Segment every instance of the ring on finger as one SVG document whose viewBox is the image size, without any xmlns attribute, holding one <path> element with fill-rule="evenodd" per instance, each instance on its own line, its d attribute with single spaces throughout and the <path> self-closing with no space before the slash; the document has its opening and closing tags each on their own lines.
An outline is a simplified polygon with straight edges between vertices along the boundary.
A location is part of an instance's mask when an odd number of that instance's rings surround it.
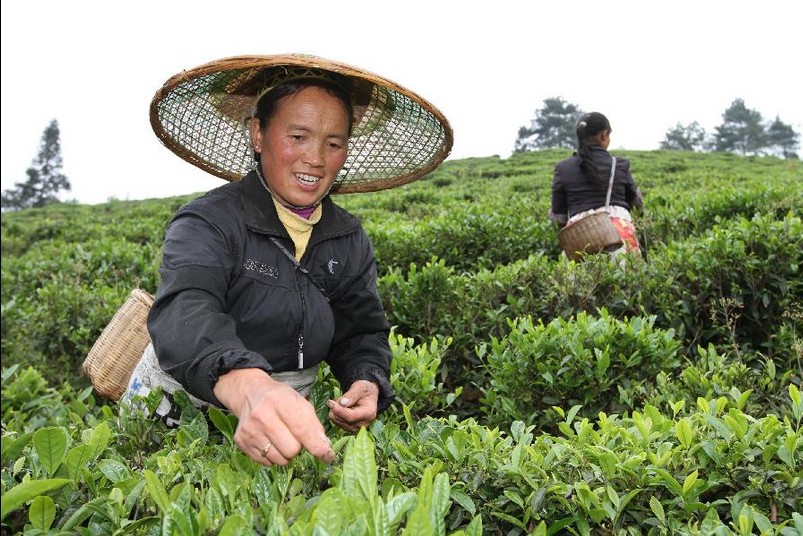
<svg viewBox="0 0 803 536">
<path fill-rule="evenodd" d="M 269 440 L 266 445 L 260 450 L 260 453 L 263 458 L 267 458 L 268 453 L 269 453 L 272 448 L 272 444 Z"/>
</svg>

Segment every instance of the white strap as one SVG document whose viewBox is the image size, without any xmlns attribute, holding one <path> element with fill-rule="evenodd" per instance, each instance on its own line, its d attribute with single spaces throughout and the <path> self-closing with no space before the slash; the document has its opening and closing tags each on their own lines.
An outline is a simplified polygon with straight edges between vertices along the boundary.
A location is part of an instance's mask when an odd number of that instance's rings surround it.
<svg viewBox="0 0 803 536">
<path fill-rule="evenodd" d="M 611 171 L 610 175 L 608 188 L 606 197 L 605 210 L 610 213 L 610 200 L 612 191 L 612 187 L 616 168 L 616 157 L 612 157 Z"/>
</svg>

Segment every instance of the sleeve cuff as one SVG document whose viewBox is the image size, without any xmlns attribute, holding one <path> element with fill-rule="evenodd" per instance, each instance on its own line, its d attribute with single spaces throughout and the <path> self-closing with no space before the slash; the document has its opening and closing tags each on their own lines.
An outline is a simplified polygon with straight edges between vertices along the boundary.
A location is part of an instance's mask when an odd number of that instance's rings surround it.
<svg viewBox="0 0 803 536">
<path fill-rule="evenodd" d="M 395 393 L 385 373 L 379 369 L 375 368 L 361 368 L 354 371 L 348 380 L 342 384 L 343 391 L 347 391 L 356 380 L 366 380 L 377 384 L 380 392 L 377 407 L 377 413 L 381 412 L 387 409 L 391 404 L 395 398 Z"/>
</svg>

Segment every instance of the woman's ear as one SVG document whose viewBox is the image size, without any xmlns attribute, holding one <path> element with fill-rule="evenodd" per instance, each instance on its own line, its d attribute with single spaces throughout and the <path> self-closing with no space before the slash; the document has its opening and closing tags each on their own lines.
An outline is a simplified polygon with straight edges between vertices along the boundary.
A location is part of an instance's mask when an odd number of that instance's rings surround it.
<svg viewBox="0 0 803 536">
<path fill-rule="evenodd" d="M 607 149 L 607 148 L 610 143 L 610 135 L 611 131 L 607 129 L 598 133 L 597 137 L 600 145 Z"/>
<path fill-rule="evenodd" d="M 251 137 L 251 141 L 254 152 L 259 153 L 261 152 L 262 132 L 260 128 L 259 120 L 256 118 L 252 118 L 250 128 Z"/>
</svg>

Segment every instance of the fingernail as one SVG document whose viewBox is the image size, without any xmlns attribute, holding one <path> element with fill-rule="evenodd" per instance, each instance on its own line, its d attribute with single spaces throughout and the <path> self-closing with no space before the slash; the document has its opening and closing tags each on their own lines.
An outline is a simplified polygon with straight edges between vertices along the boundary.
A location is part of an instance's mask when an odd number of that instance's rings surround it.
<svg viewBox="0 0 803 536">
<path fill-rule="evenodd" d="M 350 399 L 346 398 L 347 397 L 342 397 L 339 401 L 341 406 L 348 406 L 350 403 Z"/>
<path fill-rule="evenodd" d="M 335 457 L 331 441 L 324 433 L 321 437 L 324 442 L 329 446 L 326 452 L 323 457 L 324 461 L 330 463 L 334 461 Z"/>
</svg>

